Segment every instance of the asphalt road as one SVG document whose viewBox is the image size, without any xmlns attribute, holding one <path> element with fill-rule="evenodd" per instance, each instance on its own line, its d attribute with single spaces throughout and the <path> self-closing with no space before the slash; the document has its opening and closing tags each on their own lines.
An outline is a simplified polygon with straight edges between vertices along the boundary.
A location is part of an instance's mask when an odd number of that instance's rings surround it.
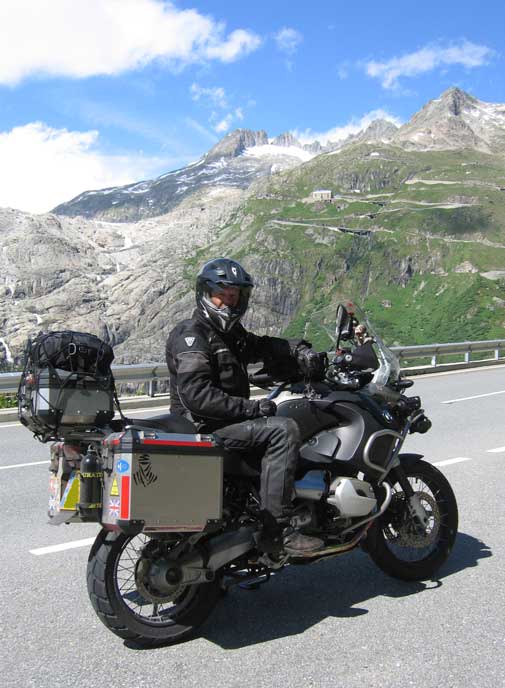
<svg viewBox="0 0 505 688">
<path fill-rule="evenodd" d="M 420 395 L 434 426 L 428 435 L 409 438 L 404 450 L 424 453 L 429 461 L 439 464 L 455 489 L 460 511 L 460 530 L 453 553 L 434 582 L 405 583 L 386 577 L 361 550 L 313 566 L 289 568 L 255 593 L 234 588 L 213 613 L 197 638 L 177 646 L 144 651 L 130 648 L 101 624 L 89 603 L 85 585 L 85 571 L 89 545 L 37 555 L 31 552 L 40 548 L 93 538 L 98 528 L 90 524 L 53 527 L 47 524 L 47 462 L 48 448 L 32 439 L 27 430 L 17 425 L 0 425 L 0 506 L 2 537 L 0 680 L 4 688 L 115 688 L 121 686 L 233 688 L 252 686 L 359 688 L 505 686 L 505 424 L 505 368 L 497 368 L 419 378 L 412 392 Z"/>
</svg>

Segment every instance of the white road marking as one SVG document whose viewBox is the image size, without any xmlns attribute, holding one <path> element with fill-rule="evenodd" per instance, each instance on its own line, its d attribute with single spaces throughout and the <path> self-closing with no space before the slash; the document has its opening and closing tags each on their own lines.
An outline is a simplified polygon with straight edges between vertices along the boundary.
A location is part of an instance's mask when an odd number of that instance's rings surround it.
<svg viewBox="0 0 505 688">
<path fill-rule="evenodd" d="M 487 449 L 487 453 L 501 453 L 505 452 L 505 445 L 504 447 L 500 447 L 488 450 Z"/>
<path fill-rule="evenodd" d="M 45 464 L 49 463 L 49 460 L 43 460 L 45 461 L 40 461 L 25 463 L 16 464 L 4 466 L 0 466 L 0 470 L 30 466 L 36 465 Z"/>
<path fill-rule="evenodd" d="M 19 427 L 21 426 L 21 423 L 17 422 L 11 423 L 2 423 L 0 420 L 0 428 L 4 428 Z"/>
<path fill-rule="evenodd" d="M 148 407 L 144 409 L 136 408 L 138 409 L 130 409 L 132 410 L 126 409 L 125 408 L 124 413 L 128 418 L 129 416 L 129 412 L 130 414 L 137 413 L 149 413 L 152 411 L 164 410 L 169 408 L 169 404 L 166 404 L 166 405 L 154 407 Z"/>
<path fill-rule="evenodd" d="M 454 458 L 432 463 L 435 466 L 445 466 L 472 460 L 471 458 L 465 457 L 458 457 Z"/>
<path fill-rule="evenodd" d="M 441 403 L 445 404 L 449 404 L 462 401 L 475 399 L 480 398 L 497 395 L 504 394 L 505 394 L 505 390 L 501 390 L 503 391 L 500 391 L 489 393 L 454 399 L 441 402 Z"/>
<path fill-rule="evenodd" d="M 30 553 L 37 556 L 63 551 L 68 549 L 81 548 L 79 547 L 89 546 L 93 544 L 96 538 L 94 537 L 75 541 L 64 543 L 57 545 L 49 546 L 36 549 L 30 550 Z"/>
</svg>

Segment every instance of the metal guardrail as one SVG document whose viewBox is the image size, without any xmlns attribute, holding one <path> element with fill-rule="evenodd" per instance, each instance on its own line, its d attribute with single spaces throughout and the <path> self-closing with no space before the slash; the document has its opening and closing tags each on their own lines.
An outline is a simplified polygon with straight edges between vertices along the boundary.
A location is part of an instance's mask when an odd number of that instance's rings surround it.
<svg viewBox="0 0 505 688">
<path fill-rule="evenodd" d="M 405 346 L 392 346 L 391 350 L 397 355 L 401 362 L 425 358 L 431 358 L 431 364 L 402 368 L 407 374 L 421 374 L 429 372 L 440 372 L 444 370 L 468 368 L 486 365 L 505 364 L 505 339 L 496 340 Z M 154 363 L 150 364 L 118 365 L 112 366 L 113 373 L 117 384 L 127 384 L 146 383 L 146 393 L 151 397 L 155 396 L 157 381 L 168 379 L 168 369 L 166 364 Z M 0 393 L 11 393 L 17 391 L 21 374 L 20 372 L 0 374 Z M 452 363 L 440 363 L 440 357 L 448 355 L 463 355 L 463 361 Z M 479 360 L 472 360 L 472 354 L 492 352 L 492 357 Z"/>
</svg>

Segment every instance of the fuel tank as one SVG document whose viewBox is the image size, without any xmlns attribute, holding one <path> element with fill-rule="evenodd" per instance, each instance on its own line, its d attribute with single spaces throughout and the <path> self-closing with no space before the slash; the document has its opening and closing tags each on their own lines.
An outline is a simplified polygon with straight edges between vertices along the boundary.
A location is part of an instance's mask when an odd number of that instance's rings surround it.
<svg viewBox="0 0 505 688">
<path fill-rule="evenodd" d="M 380 472 L 364 460 L 365 454 L 376 467 L 384 467 L 391 455 L 397 435 L 367 410 L 358 396 L 348 393 L 333 394 L 325 398 L 311 400 L 305 397 L 284 398 L 279 401 L 277 415 L 291 417 L 297 422 L 302 436 L 301 459 L 314 464 L 336 464 L 343 475 L 351 475 L 361 471 L 368 473 Z"/>
</svg>

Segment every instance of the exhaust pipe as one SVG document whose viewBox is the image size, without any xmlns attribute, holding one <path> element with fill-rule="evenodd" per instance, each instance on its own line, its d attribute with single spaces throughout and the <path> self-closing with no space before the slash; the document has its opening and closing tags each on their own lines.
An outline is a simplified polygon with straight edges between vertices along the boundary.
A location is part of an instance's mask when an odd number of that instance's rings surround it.
<svg viewBox="0 0 505 688">
<path fill-rule="evenodd" d="M 311 559 L 319 559 L 344 553 L 354 548 L 365 535 L 372 522 L 385 513 L 391 501 L 393 493 L 392 489 L 388 483 L 382 483 L 386 491 L 386 496 L 378 512 L 356 523 L 342 531 L 341 536 L 362 526 L 366 526 L 360 532 L 355 535 L 351 541 L 328 547 L 318 551 L 297 555 L 296 558 Z"/>
</svg>

